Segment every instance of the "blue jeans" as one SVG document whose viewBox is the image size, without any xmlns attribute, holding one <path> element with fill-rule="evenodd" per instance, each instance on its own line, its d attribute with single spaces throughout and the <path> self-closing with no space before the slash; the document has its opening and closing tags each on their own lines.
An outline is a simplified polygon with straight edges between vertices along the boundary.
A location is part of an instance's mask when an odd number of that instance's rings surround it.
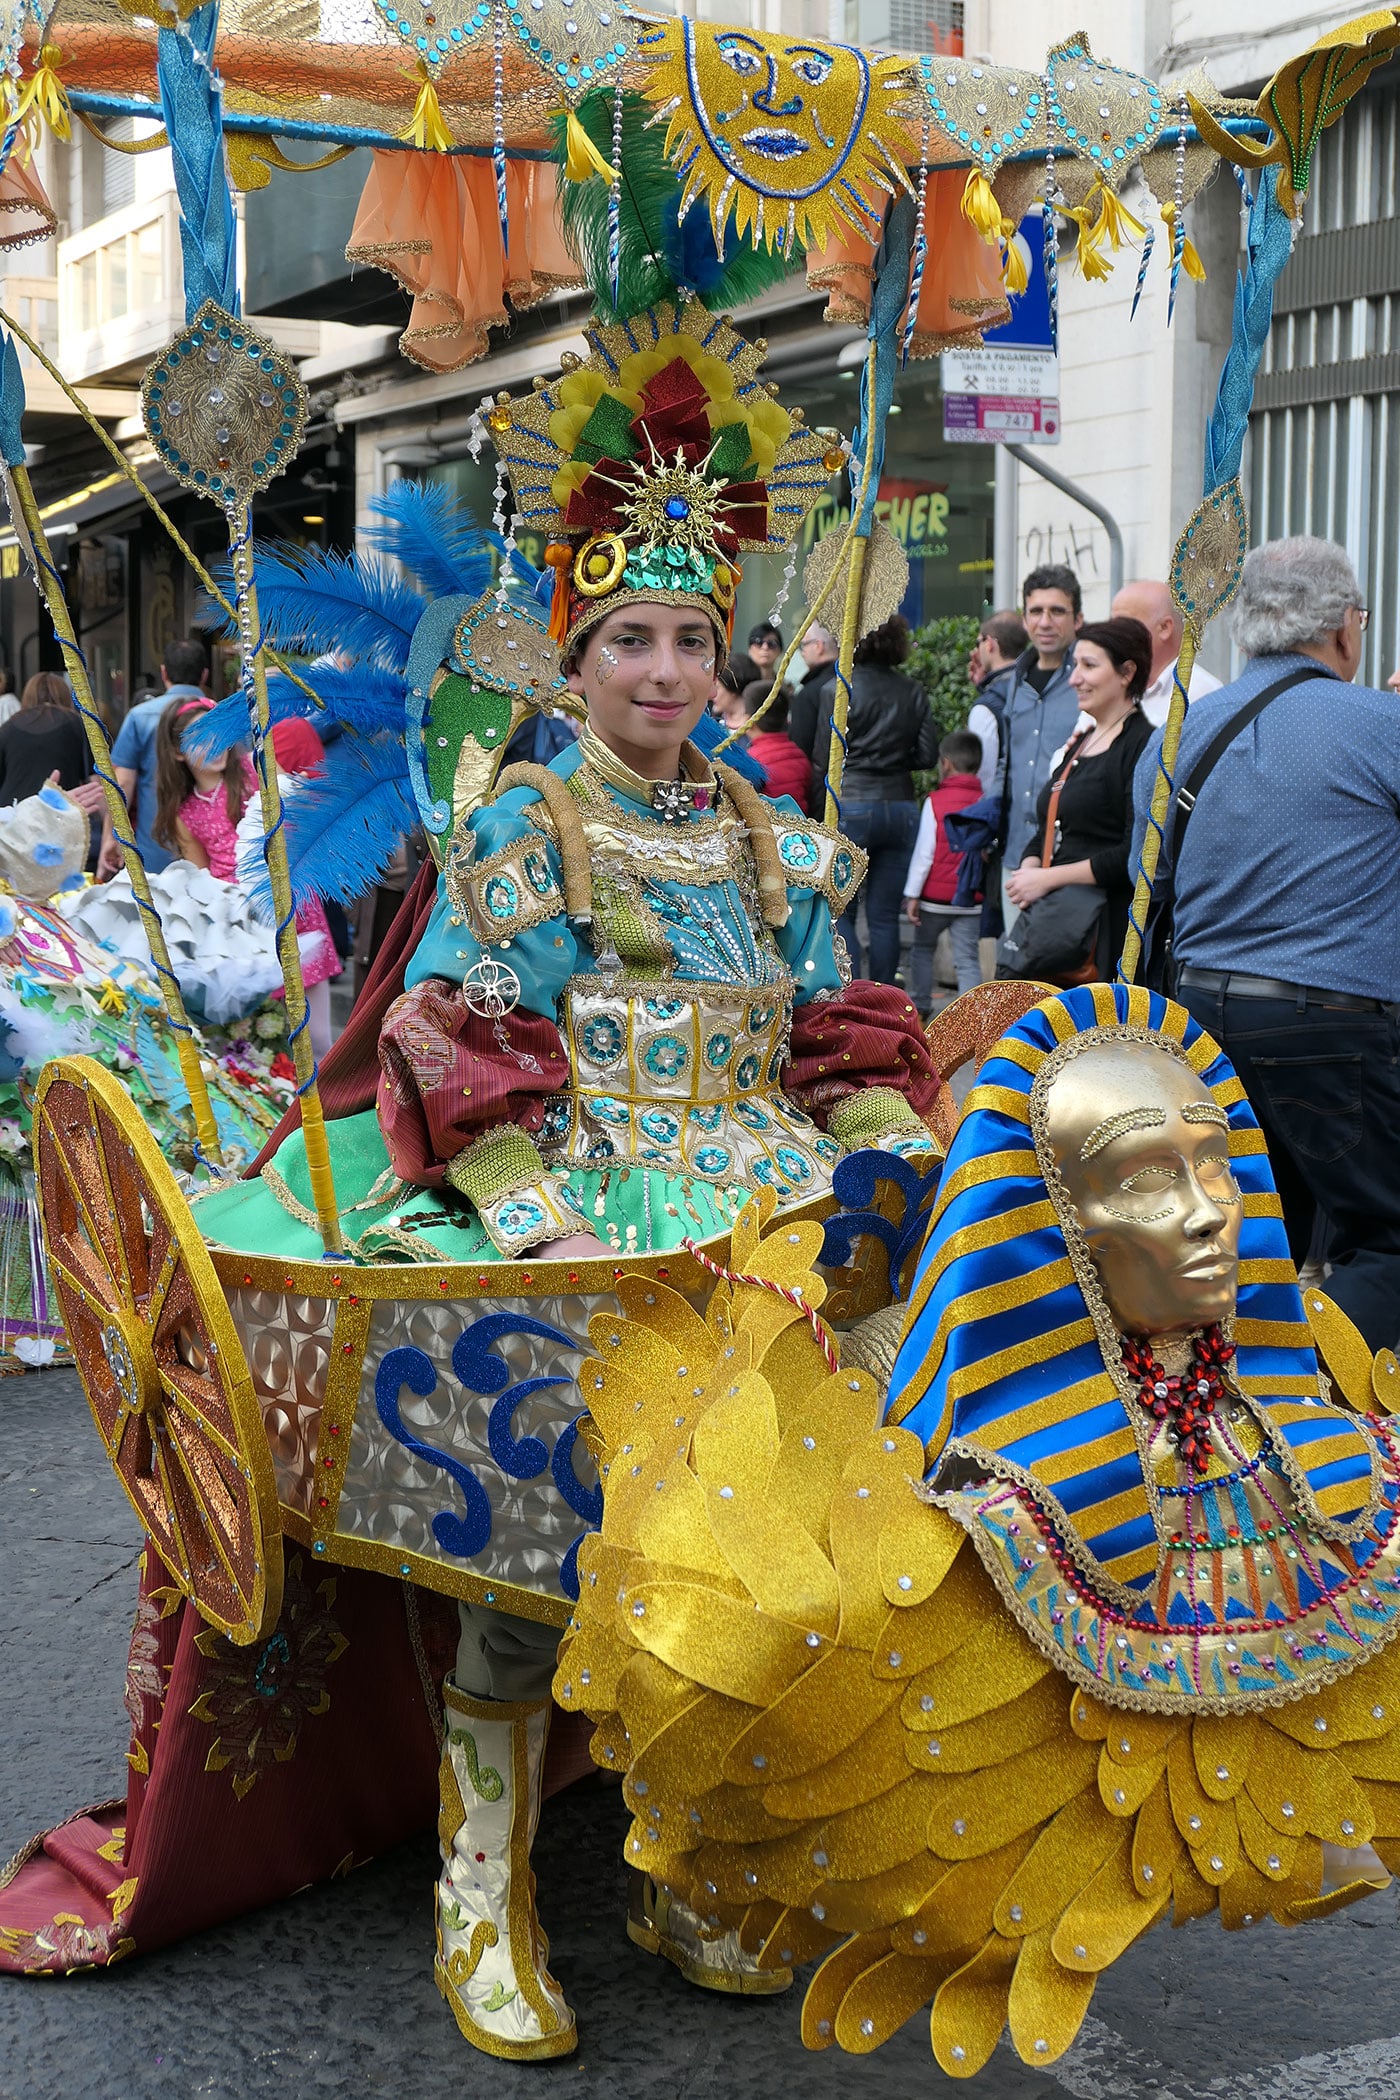
<svg viewBox="0 0 1400 2100">
<path fill-rule="evenodd" d="M 1264 1133 L 1292 1255 L 1298 1264 L 1306 1260 L 1319 1211 L 1331 1222 L 1329 1295 L 1354 1322 L 1373 1350 L 1400 1343 L 1400 1028 L 1394 1011 L 1369 1012 L 1234 995 L 1187 984 L 1176 995 L 1229 1055 Z"/>
<path fill-rule="evenodd" d="M 840 930 L 850 951 L 854 974 L 887 984 L 895 984 L 900 952 L 900 921 L 905 881 L 918 829 L 919 807 L 914 801 L 844 802 L 839 828 L 870 857 L 867 878 L 840 921 Z M 863 971 L 855 918 L 860 896 L 864 895 L 869 938 L 868 969 Z"/>
</svg>

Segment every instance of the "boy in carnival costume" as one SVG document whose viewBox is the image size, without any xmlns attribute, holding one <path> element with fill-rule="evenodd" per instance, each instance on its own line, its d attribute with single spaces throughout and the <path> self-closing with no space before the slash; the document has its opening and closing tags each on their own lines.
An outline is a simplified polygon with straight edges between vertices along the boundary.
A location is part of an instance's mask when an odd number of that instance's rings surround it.
<svg viewBox="0 0 1400 2100">
<path fill-rule="evenodd" d="M 519 524 L 546 534 L 552 582 L 550 633 L 589 718 L 578 743 L 546 767 L 513 766 L 452 837 L 431 916 L 381 1031 L 378 1111 L 329 1126 L 347 1237 L 365 1254 L 479 1263 L 649 1253 L 722 1234 L 763 1189 L 795 1216 L 828 1194 L 832 1167 L 847 1148 L 925 1149 L 938 1084 L 914 1009 L 896 988 L 854 983 L 834 924 L 864 873 L 860 851 L 786 800 L 773 802 L 691 742 L 724 662 L 743 551 L 786 546 L 828 481 L 824 444 L 780 407 L 757 377 L 762 353 L 694 301 L 593 327 L 591 356 L 522 401 L 499 400 L 486 419 L 514 484 Z M 465 2036 L 486 2052 L 517 2059 L 565 2054 L 575 2046 L 574 2018 L 546 1967 L 533 1899 L 528 1854 L 538 1812 L 557 1629 L 477 1603 L 464 1603 L 457 1667 L 445 1686 L 437 1977 Z M 685 1906 L 646 1902 L 631 1929 L 696 1980 L 727 1989 L 772 1988 L 730 1936 L 705 1943 Z M 273 1178 L 200 1203 L 201 1229 L 245 1247 L 252 1216 L 305 1170 L 299 1134 L 280 1147 Z M 277 1213 L 279 1247 L 309 1229 Z"/>
</svg>

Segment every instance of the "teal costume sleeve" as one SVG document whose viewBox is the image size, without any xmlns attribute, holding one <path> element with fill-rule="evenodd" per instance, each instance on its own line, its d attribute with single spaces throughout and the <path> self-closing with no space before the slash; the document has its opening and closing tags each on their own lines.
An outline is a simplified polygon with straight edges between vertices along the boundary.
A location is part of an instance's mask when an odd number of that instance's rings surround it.
<svg viewBox="0 0 1400 2100">
<path fill-rule="evenodd" d="M 535 791 L 521 787 L 476 811 L 466 824 L 475 844 L 475 856 L 465 879 L 474 910 L 464 915 L 448 895 L 445 876 L 439 875 L 437 897 L 426 930 L 405 972 L 406 990 L 433 976 L 459 986 L 467 972 L 487 953 L 512 970 L 520 983 L 519 1007 L 554 1021 L 564 983 L 581 968 L 578 944 L 565 916 L 562 870 L 556 846 L 528 822 L 526 812 L 540 801 Z M 482 939 L 488 925 L 498 938 Z"/>
<path fill-rule="evenodd" d="M 807 818 L 792 797 L 774 797 L 772 807 L 780 857 L 789 876 L 787 891 L 790 918 L 776 933 L 777 946 L 795 980 L 794 1005 L 801 1006 L 818 993 L 840 992 L 844 982 L 835 956 L 833 913 L 838 897 L 853 873 L 852 894 L 864 867 L 856 868 L 848 850 L 843 867 L 839 849 L 833 853 L 828 844 L 835 836 Z M 810 873 L 802 862 L 811 860 L 810 879 L 802 879 Z"/>
</svg>

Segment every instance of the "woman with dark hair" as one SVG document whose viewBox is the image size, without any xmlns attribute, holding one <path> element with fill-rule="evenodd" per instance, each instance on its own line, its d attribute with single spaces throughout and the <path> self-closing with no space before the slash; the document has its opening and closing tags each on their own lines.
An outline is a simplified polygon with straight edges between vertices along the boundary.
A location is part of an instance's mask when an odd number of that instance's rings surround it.
<svg viewBox="0 0 1400 2100">
<path fill-rule="evenodd" d="M 918 829 L 919 811 L 912 774 L 936 766 L 940 734 L 924 691 L 898 668 L 907 659 L 912 641 L 908 622 L 898 613 L 860 641 L 855 652 L 847 725 L 847 755 L 841 794 L 840 829 L 869 855 L 869 871 L 863 888 L 869 937 L 868 977 L 893 985 L 899 961 L 903 884 Z M 813 753 L 813 809 L 822 815 L 822 778 L 826 769 L 836 688 L 835 678 L 822 687 Z M 857 976 L 861 975 L 855 898 L 839 923 Z"/>
<path fill-rule="evenodd" d="M 1132 889 L 1133 776 L 1136 764 L 1153 732 L 1139 705 L 1151 679 L 1152 643 L 1148 628 L 1133 618 L 1117 618 L 1082 626 L 1077 637 L 1070 682 L 1087 723 L 1078 727 L 1052 768 L 1037 804 L 1036 851 L 1025 856 L 1006 884 L 1010 900 L 1023 913 L 1051 892 L 1065 885 L 1095 886 L 1103 893 L 1103 907 L 1084 964 L 1084 974 L 1109 981 L 1126 932 Z"/>
<path fill-rule="evenodd" d="M 91 779 L 92 767 L 87 740 L 66 679 L 56 672 L 39 672 L 25 683 L 17 712 L 0 726 L 0 805 L 11 805 L 34 794 L 49 781 L 66 791 L 78 788 Z M 97 798 L 84 796 L 79 800 L 84 809 L 101 805 Z"/>
</svg>

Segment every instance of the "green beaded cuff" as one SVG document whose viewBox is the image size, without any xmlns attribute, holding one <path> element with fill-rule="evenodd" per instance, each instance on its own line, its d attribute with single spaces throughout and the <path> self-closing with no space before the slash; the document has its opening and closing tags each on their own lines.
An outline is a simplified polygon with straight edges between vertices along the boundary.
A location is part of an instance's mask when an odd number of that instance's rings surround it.
<svg viewBox="0 0 1400 2100">
<path fill-rule="evenodd" d="M 926 1127 L 904 1095 L 894 1088 L 876 1086 L 862 1089 L 845 1097 L 832 1108 L 827 1119 L 827 1133 L 847 1150 L 876 1145 L 889 1136 L 903 1138 L 920 1132 L 927 1138 Z"/>
<path fill-rule="evenodd" d="M 546 1170 L 537 1146 L 527 1133 L 512 1124 L 504 1124 L 482 1134 L 456 1155 L 446 1166 L 445 1177 L 449 1185 L 480 1210 L 517 1188 L 544 1177 Z"/>
<path fill-rule="evenodd" d="M 515 1125 L 504 1125 L 483 1134 L 448 1163 L 444 1175 L 449 1185 L 472 1204 L 485 1231 L 498 1251 L 507 1258 L 519 1257 L 533 1246 L 579 1231 L 579 1220 L 559 1203 L 557 1178 L 545 1167 L 534 1141 Z"/>
</svg>

